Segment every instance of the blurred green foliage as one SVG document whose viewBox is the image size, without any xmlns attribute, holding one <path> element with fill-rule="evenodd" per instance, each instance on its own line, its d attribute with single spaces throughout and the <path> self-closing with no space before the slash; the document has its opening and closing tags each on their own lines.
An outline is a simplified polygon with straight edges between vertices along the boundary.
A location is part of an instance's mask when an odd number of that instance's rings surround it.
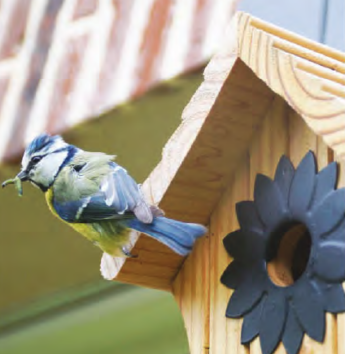
<svg viewBox="0 0 345 354">
<path fill-rule="evenodd" d="M 22 328 L 12 333 L 0 338 L 0 354 L 132 354 L 188 354 L 188 348 L 186 336 L 183 325 L 181 316 L 176 304 L 170 294 L 154 290 L 132 287 L 121 294 L 115 294 L 91 303 L 85 304 L 70 310 L 61 312 Z"/>
<path fill-rule="evenodd" d="M 55 219 L 50 213 L 41 192 L 25 183 L 23 198 L 18 198 L 14 190 L 10 187 L 0 193 L 0 354 L 82 354 L 147 354 L 188 354 L 188 345 L 180 312 L 170 294 L 123 285 L 121 291 L 102 291 L 115 285 L 100 281 L 99 264 L 102 253 L 70 228 Z M 141 184 L 160 160 L 162 148 L 181 121 L 181 113 L 202 80 L 201 70 L 160 86 L 133 102 L 121 106 L 81 125 L 63 135 L 67 141 L 89 151 L 101 151 L 117 155 L 117 161 Z M 19 163 L 0 167 L 0 181 L 15 176 L 20 167 Z"/>
<path fill-rule="evenodd" d="M 99 268 L 101 251 L 72 229 L 56 219 L 48 210 L 42 193 L 27 183 L 23 185 L 24 193 L 22 198 L 18 197 L 14 188 L 8 187 L 1 191 L 0 202 L 0 286 L 2 290 L 0 297 L 0 319 L 3 312 L 14 311 L 33 300 L 45 297 L 66 289 L 101 279 Z M 174 80 L 153 90 L 135 101 L 121 106 L 96 119 L 91 120 L 76 127 L 64 135 L 67 141 L 89 151 L 101 151 L 117 155 L 117 162 L 125 167 L 132 176 L 141 184 L 160 160 L 163 147 L 181 121 L 181 114 L 184 107 L 188 102 L 202 79 L 201 72 L 196 72 Z M 19 165 L 0 166 L 0 181 L 14 176 L 20 169 Z"/>
</svg>

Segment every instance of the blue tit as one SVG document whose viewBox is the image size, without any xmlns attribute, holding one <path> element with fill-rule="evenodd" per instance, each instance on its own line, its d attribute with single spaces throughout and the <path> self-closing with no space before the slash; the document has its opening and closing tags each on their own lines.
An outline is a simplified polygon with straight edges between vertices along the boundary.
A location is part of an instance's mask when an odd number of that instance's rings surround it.
<svg viewBox="0 0 345 354">
<path fill-rule="evenodd" d="M 140 187 L 124 168 L 114 162 L 114 156 L 98 152 L 88 152 L 67 143 L 59 136 L 52 136 L 44 134 L 37 136 L 27 147 L 22 158 L 22 169 L 15 180 L 30 181 L 45 193 L 47 203 L 52 213 L 84 236 L 107 254 L 118 257 L 127 257 L 131 256 L 129 248 L 131 229 L 144 233 L 160 241 L 178 254 L 185 256 L 191 251 L 195 240 L 205 234 L 207 228 L 198 224 L 181 222 L 164 217 L 162 210 L 157 207 L 148 204 L 143 197 Z"/>
</svg>

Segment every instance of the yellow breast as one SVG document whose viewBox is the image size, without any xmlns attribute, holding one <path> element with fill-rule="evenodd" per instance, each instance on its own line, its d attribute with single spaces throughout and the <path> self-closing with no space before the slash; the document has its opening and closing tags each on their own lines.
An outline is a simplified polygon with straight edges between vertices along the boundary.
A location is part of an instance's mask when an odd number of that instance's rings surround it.
<svg viewBox="0 0 345 354">
<path fill-rule="evenodd" d="M 53 205 L 53 199 L 54 195 L 53 191 L 53 187 L 52 187 L 48 189 L 48 190 L 45 194 L 46 201 L 49 208 L 53 215 L 59 218 L 59 219 L 63 221 L 57 213 Z"/>
<path fill-rule="evenodd" d="M 69 223 L 64 220 L 59 216 L 54 207 L 53 202 L 53 200 L 54 194 L 52 186 L 45 194 L 46 201 L 49 208 L 53 215 L 74 229 L 88 239 L 94 243 L 99 241 L 99 234 L 94 230 L 90 224 L 74 223 Z"/>
<path fill-rule="evenodd" d="M 67 222 L 60 217 L 56 211 L 53 204 L 54 194 L 53 188 L 50 188 L 45 194 L 46 201 L 49 208 L 53 215 L 71 227 L 75 230 L 100 248 L 105 252 L 114 256 L 118 256 L 123 257 L 124 255 L 122 249 L 123 246 L 128 244 L 130 239 L 130 230 L 125 228 L 118 229 L 114 224 L 114 229 L 112 233 L 107 234 L 105 231 L 103 235 L 96 231 L 92 224 L 84 223 L 71 223 Z M 106 221 L 103 223 L 111 223 L 111 221 Z M 98 223 L 99 227 L 102 228 L 100 223 Z"/>
</svg>

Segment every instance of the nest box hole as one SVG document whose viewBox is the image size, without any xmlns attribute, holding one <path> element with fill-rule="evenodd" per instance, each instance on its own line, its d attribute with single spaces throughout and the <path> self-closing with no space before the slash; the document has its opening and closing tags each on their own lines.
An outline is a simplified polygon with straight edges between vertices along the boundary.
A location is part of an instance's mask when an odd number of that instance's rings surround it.
<svg viewBox="0 0 345 354">
<path fill-rule="evenodd" d="M 300 278 L 306 269 L 310 254 L 311 248 L 311 236 L 306 226 L 301 223 L 291 223 L 281 227 L 272 234 L 268 246 L 267 252 L 270 256 L 266 264 L 268 274 L 273 283 L 279 286 L 285 287 L 291 285 Z"/>
</svg>

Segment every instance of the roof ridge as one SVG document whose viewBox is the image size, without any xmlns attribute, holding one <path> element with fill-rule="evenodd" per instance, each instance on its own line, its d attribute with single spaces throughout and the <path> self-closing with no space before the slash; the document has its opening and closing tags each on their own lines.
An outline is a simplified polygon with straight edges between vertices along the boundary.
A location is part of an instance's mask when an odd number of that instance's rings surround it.
<svg viewBox="0 0 345 354">
<path fill-rule="evenodd" d="M 250 25 L 258 29 L 287 41 L 295 44 L 306 49 L 311 50 L 318 53 L 343 63 L 345 62 L 345 53 L 338 50 L 312 40 L 306 38 L 302 36 L 285 29 L 279 27 L 259 19 L 248 14 L 243 12 L 238 15 L 245 15 L 250 16 Z"/>
</svg>

